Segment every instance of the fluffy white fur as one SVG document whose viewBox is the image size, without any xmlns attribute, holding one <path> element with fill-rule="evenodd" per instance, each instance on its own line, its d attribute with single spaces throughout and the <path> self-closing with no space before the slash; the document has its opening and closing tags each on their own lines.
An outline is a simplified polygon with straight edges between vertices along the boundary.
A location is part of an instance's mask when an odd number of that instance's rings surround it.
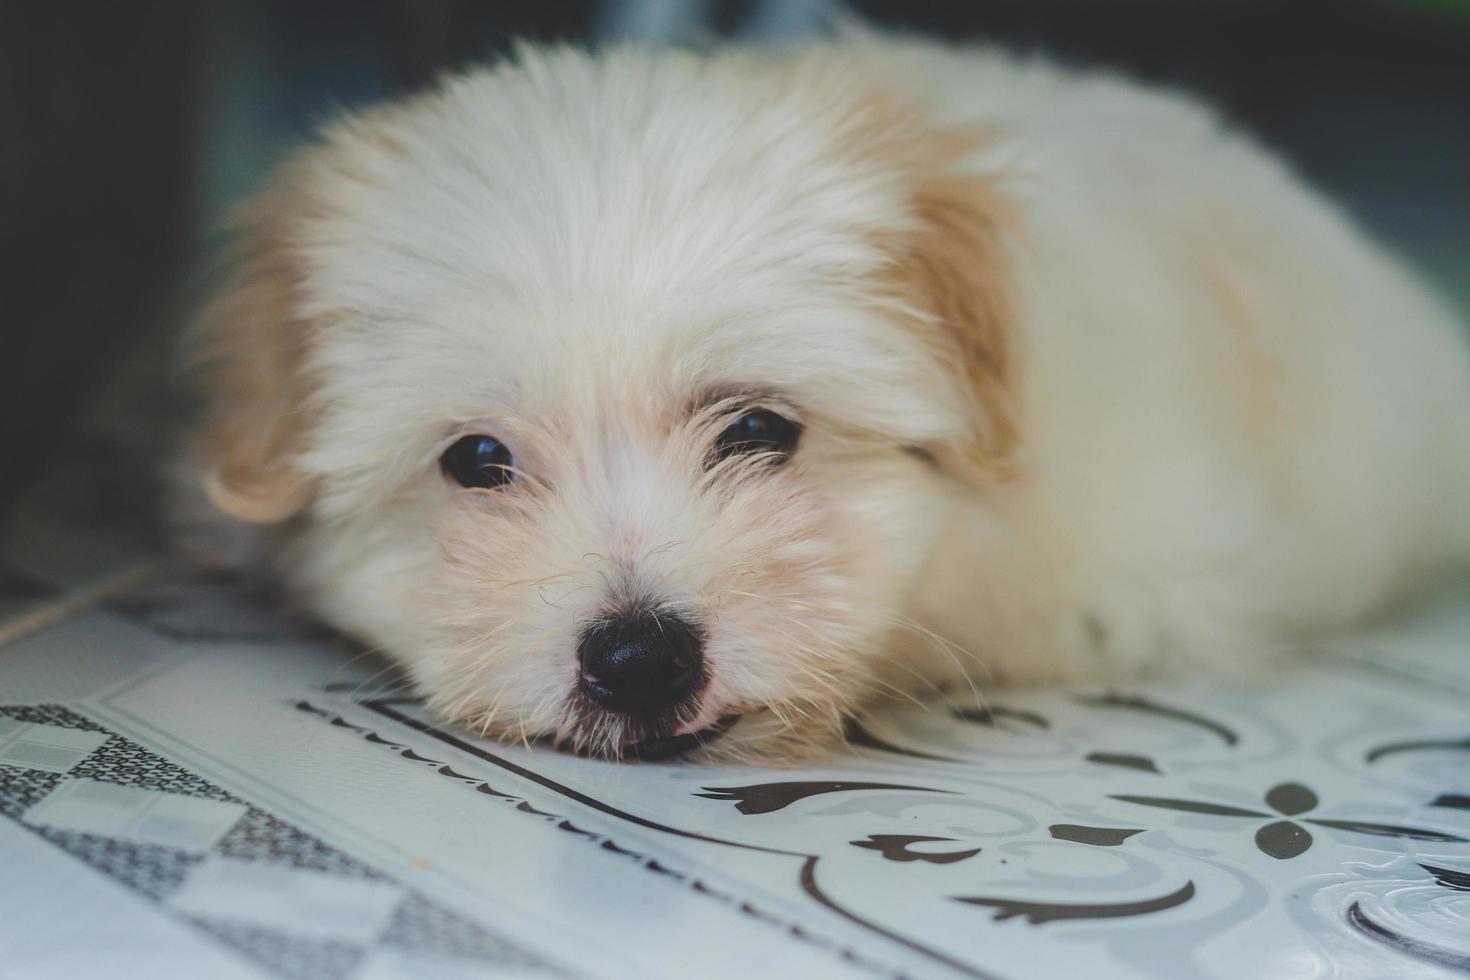
<svg viewBox="0 0 1470 980">
<path fill-rule="evenodd" d="M 265 528 L 289 582 L 324 617 L 400 660 L 439 712 L 505 738 L 552 734 L 613 756 L 630 737 L 618 718 L 575 711 L 576 632 L 634 593 L 699 622 L 712 677 L 681 731 L 732 713 L 746 716 L 712 751 L 798 754 L 830 743 L 846 713 L 872 694 L 941 684 L 1063 680 L 1157 667 L 1238 668 L 1273 650 L 1348 628 L 1470 556 L 1470 360 L 1456 324 L 1416 280 L 1270 156 L 1185 97 L 990 51 L 863 38 L 786 52 L 524 49 L 510 62 L 448 79 L 437 91 L 339 120 L 292 160 L 244 217 L 242 268 L 206 323 L 216 407 L 199 443 L 201 472 L 221 510 Z M 704 470 L 703 459 L 729 409 L 752 401 L 779 405 L 807 428 L 790 465 Z M 440 476 L 438 454 L 465 432 L 491 432 L 513 448 L 521 478 L 501 491 L 462 491 Z"/>
</svg>

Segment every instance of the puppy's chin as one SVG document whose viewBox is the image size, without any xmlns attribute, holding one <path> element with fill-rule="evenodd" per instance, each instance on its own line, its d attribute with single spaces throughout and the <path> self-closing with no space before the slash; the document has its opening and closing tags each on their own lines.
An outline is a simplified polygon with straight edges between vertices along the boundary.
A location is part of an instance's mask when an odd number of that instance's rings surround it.
<svg viewBox="0 0 1470 980">
<path fill-rule="evenodd" d="M 756 706 L 737 711 L 689 711 L 654 721 L 639 720 L 580 706 L 569 710 L 568 719 L 554 729 L 540 730 L 515 723 L 497 723 L 482 714 L 449 716 L 430 699 L 430 710 L 453 726 L 476 738 L 491 738 L 506 744 L 545 747 L 588 758 L 616 761 L 656 762 L 669 760 L 785 766 L 827 756 L 841 743 L 845 706 L 794 701 L 780 706 Z"/>
<path fill-rule="evenodd" d="M 790 766 L 827 756 L 841 743 L 844 713 L 836 706 L 786 704 L 780 708 L 758 707 L 741 714 L 726 714 L 701 729 L 627 746 L 617 758 L 645 761 L 677 759 L 693 762 L 734 763 L 767 766 Z"/>
</svg>

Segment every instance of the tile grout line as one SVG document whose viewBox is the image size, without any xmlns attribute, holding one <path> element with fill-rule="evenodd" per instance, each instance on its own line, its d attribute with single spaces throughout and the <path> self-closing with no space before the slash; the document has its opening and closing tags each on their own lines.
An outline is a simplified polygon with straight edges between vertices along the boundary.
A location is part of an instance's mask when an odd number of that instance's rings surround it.
<svg viewBox="0 0 1470 980">
<path fill-rule="evenodd" d="M 71 616 L 118 594 L 148 581 L 160 571 L 162 563 L 157 560 L 146 560 L 135 564 L 0 625 L 0 647 L 41 631 Z"/>
</svg>

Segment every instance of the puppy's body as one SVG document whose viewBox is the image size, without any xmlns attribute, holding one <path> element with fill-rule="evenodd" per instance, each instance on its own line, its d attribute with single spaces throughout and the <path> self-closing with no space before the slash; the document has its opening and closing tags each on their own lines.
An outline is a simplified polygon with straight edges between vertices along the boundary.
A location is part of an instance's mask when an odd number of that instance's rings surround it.
<svg viewBox="0 0 1470 980">
<path fill-rule="evenodd" d="M 1191 657 L 1223 667 L 1289 641 L 1345 628 L 1470 553 L 1470 381 L 1461 330 L 1414 279 L 1276 161 L 1187 100 L 1106 77 L 1071 76 L 1042 65 L 925 49 L 904 51 L 906 77 L 927 77 L 936 116 L 984 125 L 996 139 L 971 165 L 977 173 L 997 174 L 1017 212 L 1010 242 L 1025 350 L 1023 470 L 1031 477 L 1013 493 L 963 495 L 938 566 L 925 575 L 921 606 L 943 632 L 997 653 L 991 667 L 1011 678 L 1041 679 Z"/>
<path fill-rule="evenodd" d="M 784 54 L 525 51 L 516 63 L 454 79 L 440 91 L 341 122 L 287 167 L 247 220 L 248 259 L 211 319 L 218 402 L 202 444 L 209 495 L 228 514 L 270 526 L 289 579 L 328 619 L 399 657 L 440 711 L 507 737 L 551 733 L 613 756 L 641 739 L 702 731 L 724 716 L 746 716 L 715 748 L 795 751 L 822 744 L 866 693 L 953 679 L 1039 681 L 1188 663 L 1230 668 L 1282 645 L 1343 630 L 1470 556 L 1470 362 L 1454 322 L 1412 278 L 1261 151 L 1182 98 L 989 52 L 866 40 Z M 588 664 L 588 640 L 630 619 L 687 624 L 699 665 L 685 695 L 655 710 L 616 710 Z M 444 479 L 437 461 L 466 434 L 493 434 L 516 478 L 470 491 Z M 755 406 L 801 424 L 794 452 L 711 454 Z"/>
</svg>

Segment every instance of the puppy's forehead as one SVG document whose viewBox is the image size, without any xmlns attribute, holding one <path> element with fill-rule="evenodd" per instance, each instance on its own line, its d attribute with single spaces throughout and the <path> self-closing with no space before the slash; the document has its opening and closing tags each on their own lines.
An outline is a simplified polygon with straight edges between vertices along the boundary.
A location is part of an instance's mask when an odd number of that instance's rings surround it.
<svg viewBox="0 0 1470 980">
<path fill-rule="evenodd" d="M 685 54 L 620 51 L 598 58 L 564 50 L 527 53 L 516 63 L 458 78 L 433 94 L 347 120 L 330 131 L 314 189 L 323 204 L 315 245 L 350 247 L 359 268 L 420 262 L 438 266 L 442 277 L 489 285 L 536 305 L 570 294 L 604 296 L 707 290 L 712 282 L 761 285 L 779 270 L 783 280 L 866 272 L 882 258 L 864 237 L 905 222 L 902 181 L 845 145 L 844 123 L 866 96 L 855 86 L 838 96 L 773 77 L 781 62 L 735 58 L 706 61 Z M 405 278 L 347 276 L 344 283 L 386 309 L 418 299 Z"/>
<path fill-rule="evenodd" d="M 657 319 L 660 305 L 703 303 L 706 321 L 733 313 L 737 297 L 764 297 L 771 306 L 869 274 L 885 260 L 871 238 L 906 221 L 901 181 L 843 147 L 832 106 L 770 77 L 774 64 L 749 58 L 706 62 L 689 55 L 616 52 L 596 59 L 573 51 L 527 52 L 518 63 L 461 77 L 436 93 L 349 119 L 330 130 L 309 178 L 317 205 L 304 239 L 313 271 L 307 289 L 313 304 L 392 324 L 460 320 L 475 309 L 498 330 L 556 334 L 546 343 L 596 344 L 598 331 L 677 329 L 677 321 L 628 323 L 629 318 Z M 538 315 L 535 324 L 503 322 Z"/>
<path fill-rule="evenodd" d="M 537 415 L 596 393 L 685 399 L 712 387 L 800 389 L 805 400 L 831 398 L 837 411 L 920 418 L 912 372 L 923 354 L 867 301 L 888 258 L 876 241 L 910 222 L 904 178 L 855 152 L 838 121 L 863 112 L 860 79 L 774 77 L 768 60 L 620 51 L 599 57 L 563 50 L 524 53 L 517 63 L 461 77 L 433 94 L 347 119 L 332 128 L 300 173 L 310 205 L 299 220 L 305 314 L 322 325 L 313 346 L 322 403 L 329 408 L 320 438 L 341 441 L 370 430 L 385 444 L 417 445 L 446 420 Z M 330 448 L 315 457 L 324 470 L 341 462 Z"/>
</svg>

